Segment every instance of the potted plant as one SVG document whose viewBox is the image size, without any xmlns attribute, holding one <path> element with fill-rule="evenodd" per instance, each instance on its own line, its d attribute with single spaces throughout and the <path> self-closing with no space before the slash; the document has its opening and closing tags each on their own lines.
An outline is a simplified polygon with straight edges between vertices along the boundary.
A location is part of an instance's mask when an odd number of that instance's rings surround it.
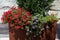
<svg viewBox="0 0 60 40">
<path fill-rule="evenodd" d="M 54 26 L 55 24 L 55 31 L 56 33 L 56 27 L 55 23 L 56 25 L 56 20 L 53 18 L 56 18 L 52 16 L 51 18 L 48 14 L 49 13 L 47 13 L 52 5 L 50 4 L 55 0 L 27 0 L 23 1 L 21 0 L 17 0 L 18 7 L 19 6 L 20 6 L 29 11 L 30 11 L 33 16 L 40 15 L 40 20 L 45 26 L 47 26 L 45 24 L 48 24 L 50 26 L 51 24 L 51 28 L 53 24 Z M 46 40 L 51 40 L 49 39 L 53 40 L 56 38 L 52 39 L 51 38 Z M 41 21 L 42 18 L 44 21 L 44 24 L 43 22 L 43 21 Z M 52 29 L 54 32 L 54 28 L 52 28 L 50 30 Z M 51 32 L 49 33 L 54 33 L 52 32 Z M 55 35 L 57 33 L 53 34 Z M 48 37 L 47 34 L 46 36 Z M 47 16 L 48 16 L 48 17 L 47 18 Z M 38 17 L 37 16 L 37 18 L 38 18 Z M 47 21 L 47 22 L 46 23 L 46 21 Z M 47 28 L 48 28 L 49 27 L 47 27 Z M 53 38 L 53 37 L 52 36 L 52 38 Z"/>
<path fill-rule="evenodd" d="M 18 7 L 17 8 L 15 7 L 10 8 L 6 13 L 5 11 L 2 17 L 2 22 L 4 23 L 8 23 L 9 25 L 9 34 L 10 40 L 56 40 L 54 38 L 56 37 L 53 37 L 53 32 L 55 33 L 55 31 L 54 31 L 56 27 L 56 23 L 57 19 L 55 15 L 48 15 L 47 13 L 50 8 L 51 4 L 53 1 L 54 0 L 23 0 L 25 1 L 21 0 L 17 0 Z M 50 36 L 51 34 L 52 36 L 52 37 Z M 55 26 L 54 27 L 54 25 L 55 25 Z M 51 31 L 52 31 L 52 32 L 51 33 Z M 55 35 L 56 34 L 54 34 L 54 35 Z"/>
</svg>

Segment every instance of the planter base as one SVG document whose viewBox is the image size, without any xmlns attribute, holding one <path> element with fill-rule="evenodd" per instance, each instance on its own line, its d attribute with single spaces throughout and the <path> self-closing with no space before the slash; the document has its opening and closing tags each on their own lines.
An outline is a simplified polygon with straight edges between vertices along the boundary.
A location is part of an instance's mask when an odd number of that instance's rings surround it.
<svg viewBox="0 0 60 40">
<path fill-rule="evenodd" d="M 57 23 L 56 22 L 54 23 L 53 24 L 51 29 L 48 29 L 44 30 L 43 35 L 42 33 L 42 37 L 39 36 L 35 37 L 31 36 L 31 40 L 55 40 L 56 34 L 56 29 Z M 10 28 L 9 34 L 10 40 L 29 40 L 29 36 L 26 35 L 26 31 L 22 30 L 14 30 L 14 31 L 11 29 Z"/>
</svg>

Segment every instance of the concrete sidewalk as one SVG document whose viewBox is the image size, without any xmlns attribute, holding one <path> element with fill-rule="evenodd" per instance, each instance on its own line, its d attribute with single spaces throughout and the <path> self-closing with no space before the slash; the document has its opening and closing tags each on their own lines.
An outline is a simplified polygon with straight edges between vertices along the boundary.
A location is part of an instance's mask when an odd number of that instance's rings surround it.
<svg viewBox="0 0 60 40">
<path fill-rule="evenodd" d="M 0 34 L 0 40 L 9 40 L 9 35 L 7 34 Z"/>
<path fill-rule="evenodd" d="M 0 38 L 0 40 L 9 40 L 9 38 L 7 37 L 3 38 Z"/>
<path fill-rule="evenodd" d="M 0 40 L 9 40 L 9 34 L 0 34 Z M 59 40 L 56 36 L 56 39 L 54 40 Z"/>
</svg>

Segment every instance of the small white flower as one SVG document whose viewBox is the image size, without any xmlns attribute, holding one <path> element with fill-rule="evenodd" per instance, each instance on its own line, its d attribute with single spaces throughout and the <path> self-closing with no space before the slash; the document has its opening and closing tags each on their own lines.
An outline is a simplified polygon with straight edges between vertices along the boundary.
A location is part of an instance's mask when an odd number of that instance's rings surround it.
<svg viewBox="0 0 60 40">
<path fill-rule="evenodd" d="M 27 35 L 29 35 L 28 31 L 26 34 Z"/>
<path fill-rule="evenodd" d="M 36 35 L 33 36 L 36 37 Z"/>
<path fill-rule="evenodd" d="M 47 30 L 49 27 L 50 26 L 46 26 Z"/>
<path fill-rule="evenodd" d="M 41 31 L 45 29 L 43 28 L 42 28 Z"/>
</svg>

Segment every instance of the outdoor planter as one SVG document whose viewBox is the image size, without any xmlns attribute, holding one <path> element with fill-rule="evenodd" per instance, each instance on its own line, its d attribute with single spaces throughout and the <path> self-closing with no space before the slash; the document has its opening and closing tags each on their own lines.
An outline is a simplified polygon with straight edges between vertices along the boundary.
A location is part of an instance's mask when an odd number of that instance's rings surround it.
<svg viewBox="0 0 60 40">
<path fill-rule="evenodd" d="M 14 7 L 14 6 L 7 11 L 3 13 L 5 14 L 2 15 L 2 23 L 8 23 L 9 27 L 8 25 L 9 29 L 9 39 L 12 40 L 55 40 L 56 30 L 56 24 L 57 26 L 56 22 L 59 20 L 56 18 L 56 15 L 52 14 L 51 15 L 47 14 L 48 10 L 49 9 L 50 9 L 51 4 L 48 3 L 51 3 L 53 0 L 48 1 L 50 0 L 34 0 L 36 1 L 32 0 L 23 0 L 25 1 L 21 0 L 17 0 L 18 7 Z"/>
<path fill-rule="evenodd" d="M 9 39 L 12 40 L 29 40 L 29 38 L 30 36 L 26 36 L 26 31 L 22 30 L 13 30 L 15 31 L 12 30 L 10 31 L 9 32 Z M 31 40 L 46 40 L 46 37 L 45 32 L 44 30 L 41 36 L 43 37 L 38 36 L 36 37 L 32 36 L 31 35 Z M 9 27 L 9 29 L 10 29 L 10 28 Z M 14 32 L 11 32 L 12 31 Z M 32 35 L 33 35 L 33 34 L 32 33 Z"/>
<path fill-rule="evenodd" d="M 10 40 L 55 40 L 55 36 L 56 36 L 56 26 L 57 25 L 56 22 L 57 20 L 56 17 L 54 15 L 46 16 L 42 18 L 41 20 L 38 19 L 40 18 L 40 15 L 38 14 L 38 18 L 34 16 L 33 16 L 30 14 L 31 13 L 23 9 L 24 8 L 18 7 L 18 8 L 13 7 L 6 12 L 4 12 L 4 14 L 2 18 L 3 23 L 8 23 L 9 26 L 8 27 L 9 27 L 9 38 Z M 52 17 L 54 17 L 52 18 Z M 54 19 L 52 20 L 52 19 Z M 47 20 L 46 20 L 47 19 Z M 52 37 L 51 37 L 52 36 Z"/>
<path fill-rule="evenodd" d="M 31 40 L 55 40 L 56 34 L 56 29 L 57 23 L 55 22 L 53 22 L 52 26 L 51 24 L 52 28 L 48 28 L 43 31 L 42 36 L 42 37 L 39 36 L 35 37 L 31 36 L 32 39 Z M 10 40 L 29 40 L 28 38 L 30 37 L 26 35 L 26 31 L 22 30 L 17 29 L 19 30 L 13 30 L 9 28 L 9 36 Z"/>
</svg>

